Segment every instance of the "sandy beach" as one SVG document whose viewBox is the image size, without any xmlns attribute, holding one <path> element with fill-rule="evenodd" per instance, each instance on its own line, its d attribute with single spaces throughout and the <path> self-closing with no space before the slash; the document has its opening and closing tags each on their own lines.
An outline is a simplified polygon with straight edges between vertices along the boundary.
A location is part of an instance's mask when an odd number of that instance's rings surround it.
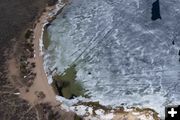
<svg viewBox="0 0 180 120">
<path fill-rule="evenodd" d="M 29 92 L 23 92 L 21 95 L 21 97 L 27 100 L 31 103 L 33 104 L 39 101 L 36 94 L 38 92 L 42 92 L 44 93 L 46 97 L 40 101 L 43 102 L 47 102 L 55 104 L 57 104 L 60 102 L 57 102 L 55 96 L 56 96 L 54 91 L 53 90 L 53 89 L 48 83 L 47 77 L 44 70 L 43 63 L 43 56 L 41 54 L 40 47 L 40 43 L 41 37 L 43 33 L 43 28 L 45 24 L 46 22 L 47 24 L 47 20 L 51 19 L 51 16 L 48 14 L 51 13 L 55 8 L 55 6 L 51 7 L 47 7 L 45 13 L 44 11 L 42 15 L 36 23 L 36 25 L 33 31 L 34 31 L 34 42 L 33 40 L 34 46 L 34 58 L 30 59 L 27 60 L 30 62 L 34 62 L 36 65 L 34 69 L 35 74 L 36 72 L 36 77 L 32 85 L 29 89 Z M 64 6 L 63 4 L 62 7 Z M 61 7 L 60 9 L 62 9 Z"/>
</svg>

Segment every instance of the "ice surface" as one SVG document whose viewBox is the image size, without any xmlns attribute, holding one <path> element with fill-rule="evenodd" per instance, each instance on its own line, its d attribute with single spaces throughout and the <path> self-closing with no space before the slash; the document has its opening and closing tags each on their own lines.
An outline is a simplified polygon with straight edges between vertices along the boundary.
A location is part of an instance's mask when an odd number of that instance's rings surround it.
<svg viewBox="0 0 180 120">
<path fill-rule="evenodd" d="M 61 13 L 48 29 L 52 41 L 45 56 L 45 64 L 52 68 L 57 66 L 60 73 L 71 64 L 77 64 L 77 80 L 81 81 L 87 90 L 89 90 L 92 100 L 99 100 L 101 104 L 116 106 L 124 105 L 127 106 L 132 106 L 149 107 L 154 109 L 163 115 L 164 110 L 164 106 L 170 104 L 180 104 L 179 100 L 180 98 L 180 65 L 178 51 L 180 48 L 180 25 L 178 20 L 180 19 L 180 0 L 160 1 L 161 13 L 162 20 L 151 21 L 151 7 L 154 0 L 76 0 L 72 0 L 71 4 Z M 171 45 L 173 40 L 175 41 L 175 45 Z"/>
</svg>

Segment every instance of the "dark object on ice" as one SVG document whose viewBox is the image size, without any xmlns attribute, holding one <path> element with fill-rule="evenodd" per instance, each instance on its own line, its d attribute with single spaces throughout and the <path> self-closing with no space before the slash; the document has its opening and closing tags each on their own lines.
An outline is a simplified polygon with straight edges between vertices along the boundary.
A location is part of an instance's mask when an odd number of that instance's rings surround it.
<svg viewBox="0 0 180 120">
<path fill-rule="evenodd" d="M 173 45 L 175 45 L 174 39 L 172 42 Z"/>
<path fill-rule="evenodd" d="M 178 55 L 180 56 L 180 51 L 179 49 Z"/>
<path fill-rule="evenodd" d="M 160 10 L 159 0 L 156 0 L 152 5 L 152 15 L 151 19 L 154 21 L 158 19 L 161 19 Z"/>
</svg>

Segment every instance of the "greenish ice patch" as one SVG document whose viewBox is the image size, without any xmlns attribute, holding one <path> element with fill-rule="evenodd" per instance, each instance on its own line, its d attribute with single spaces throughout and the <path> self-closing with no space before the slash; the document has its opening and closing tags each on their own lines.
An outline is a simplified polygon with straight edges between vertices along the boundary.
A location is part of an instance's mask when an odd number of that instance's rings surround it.
<svg viewBox="0 0 180 120">
<path fill-rule="evenodd" d="M 43 37 L 43 43 L 45 50 L 47 50 L 49 46 L 51 41 L 50 38 L 47 28 L 47 27 L 44 28 Z"/>
<path fill-rule="evenodd" d="M 62 96 L 68 99 L 72 99 L 73 97 L 82 96 L 86 97 L 85 92 L 86 92 L 81 83 L 75 80 L 76 78 L 76 76 L 77 72 L 75 66 L 76 68 L 76 65 L 72 65 L 70 66 L 61 74 L 57 74 L 53 76 L 53 81 L 52 85 L 56 93 L 57 93 L 61 96 Z"/>
</svg>

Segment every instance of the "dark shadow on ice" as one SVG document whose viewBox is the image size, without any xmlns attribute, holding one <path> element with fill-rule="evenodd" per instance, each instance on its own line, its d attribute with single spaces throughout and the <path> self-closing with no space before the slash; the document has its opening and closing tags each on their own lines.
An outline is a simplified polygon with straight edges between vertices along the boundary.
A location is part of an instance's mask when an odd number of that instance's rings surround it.
<svg viewBox="0 0 180 120">
<path fill-rule="evenodd" d="M 158 19 L 161 19 L 160 10 L 159 0 L 156 0 L 152 5 L 152 15 L 151 19 L 154 21 Z"/>
</svg>

